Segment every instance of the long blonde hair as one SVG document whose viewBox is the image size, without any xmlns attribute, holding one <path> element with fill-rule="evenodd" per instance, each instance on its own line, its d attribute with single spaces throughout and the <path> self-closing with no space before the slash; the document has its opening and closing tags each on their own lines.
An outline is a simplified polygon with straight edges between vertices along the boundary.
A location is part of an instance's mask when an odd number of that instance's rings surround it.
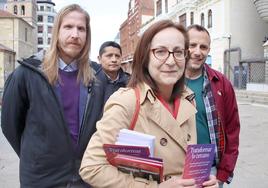
<svg viewBox="0 0 268 188">
<path fill-rule="evenodd" d="M 71 4 L 61 9 L 57 15 L 56 19 L 55 20 L 52 33 L 52 37 L 50 49 L 47 51 L 44 59 L 42 68 L 48 80 L 51 85 L 55 85 L 59 78 L 58 70 L 59 48 L 59 32 L 61 24 L 64 17 L 71 12 L 76 11 L 83 13 L 86 19 L 86 28 L 87 32 L 86 41 L 85 45 L 81 51 L 78 60 L 78 75 L 77 80 L 82 80 L 84 85 L 88 86 L 90 82 L 93 78 L 93 74 L 91 68 L 89 64 L 89 58 L 91 46 L 91 36 L 90 21 L 90 17 L 88 13 L 78 5 L 76 4 Z"/>
</svg>

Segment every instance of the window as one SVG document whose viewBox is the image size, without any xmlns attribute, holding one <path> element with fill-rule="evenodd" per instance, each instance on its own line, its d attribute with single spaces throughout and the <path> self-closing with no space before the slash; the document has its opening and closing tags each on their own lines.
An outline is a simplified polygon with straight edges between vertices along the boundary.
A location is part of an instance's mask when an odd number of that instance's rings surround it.
<svg viewBox="0 0 268 188">
<path fill-rule="evenodd" d="M 43 38 L 42 37 L 38 37 L 38 44 L 43 44 Z"/>
<path fill-rule="evenodd" d="M 23 4 L 21 7 L 21 15 L 25 15 L 25 6 Z"/>
<path fill-rule="evenodd" d="M 44 11 L 44 6 L 40 6 L 40 11 Z"/>
<path fill-rule="evenodd" d="M 38 52 L 39 52 L 44 49 L 42 48 L 38 48 Z"/>
<path fill-rule="evenodd" d="M 48 12 L 51 12 L 51 7 L 47 6 L 46 8 Z"/>
<path fill-rule="evenodd" d="M 17 5 L 14 5 L 13 10 L 14 14 L 17 14 Z"/>
<path fill-rule="evenodd" d="M 185 27 L 186 27 L 186 14 L 187 13 L 183 14 L 180 16 L 179 17 L 179 23 Z"/>
<path fill-rule="evenodd" d="M 201 26 L 203 26 L 204 28 L 205 24 L 204 17 L 204 13 L 201 13 Z"/>
<path fill-rule="evenodd" d="M 190 15 L 190 23 L 191 25 L 194 24 L 194 12 L 191 12 Z"/>
<path fill-rule="evenodd" d="M 51 38 L 48 38 L 47 44 L 50 45 L 51 41 Z"/>
<path fill-rule="evenodd" d="M 50 35 L 52 32 L 52 26 L 48 26 L 47 31 Z"/>
<path fill-rule="evenodd" d="M 160 15 L 162 12 L 162 0 L 158 0 L 156 3 L 156 10 L 157 8 L 156 12 L 156 16 Z"/>
<path fill-rule="evenodd" d="M 25 28 L 25 40 L 27 43 L 28 39 L 28 30 L 29 29 Z"/>
<path fill-rule="evenodd" d="M 43 16 L 42 15 L 38 15 L 38 22 L 43 22 Z"/>
<path fill-rule="evenodd" d="M 54 21 L 54 17 L 52 16 L 48 16 L 48 23 L 53 23 Z"/>
<path fill-rule="evenodd" d="M 208 12 L 208 28 L 211 28 L 212 26 L 212 12 L 211 8 Z"/>
<path fill-rule="evenodd" d="M 38 33 L 43 33 L 43 26 L 38 26 Z"/>
<path fill-rule="evenodd" d="M 165 0 L 165 13 L 168 13 L 168 0 Z"/>
</svg>

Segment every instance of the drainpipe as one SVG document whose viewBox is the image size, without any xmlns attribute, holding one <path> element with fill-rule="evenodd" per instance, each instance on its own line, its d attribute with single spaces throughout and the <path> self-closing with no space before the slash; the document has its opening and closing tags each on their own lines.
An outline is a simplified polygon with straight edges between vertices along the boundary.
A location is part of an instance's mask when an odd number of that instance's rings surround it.
<svg viewBox="0 0 268 188">
<path fill-rule="evenodd" d="M 240 62 L 242 57 L 241 52 L 241 48 L 239 47 L 234 48 L 230 48 L 230 41 L 229 44 L 229 49 L 226 49 L 224 52 L 224 67 L 227 68 L 227 73 L 225 70 L 224 72 L 228 75 L 226 75 L 229 80 L 230 78 L 230 73 L 232 66 L 231 68 L 230 61 L 232 59 L 230 59 L 232 51 L 233 52 L 238 52 L 238 56 L 239 68 L 239 87 L 241 86 L 242 78 L 241 76 L 242 72 Z M 228 57 L 227 55 L 228 52 Z M 233 68 L 232 71 L 233 73 Z"/>
</svg>

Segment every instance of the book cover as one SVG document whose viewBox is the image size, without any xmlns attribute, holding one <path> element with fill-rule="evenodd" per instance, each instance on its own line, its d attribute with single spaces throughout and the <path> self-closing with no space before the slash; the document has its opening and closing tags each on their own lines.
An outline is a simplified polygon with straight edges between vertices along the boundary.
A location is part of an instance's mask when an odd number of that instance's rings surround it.
<svg viewBox="0 0 268 188">
<path fill-rule="evenodd" d="M 156 158 L 157 159 L 151 158 L 145 158 L 121 154 L 118 154 L 108 160 L 114 166 L 115 166 L 121 171 L 125 173 L 131 174 L 135 177 L 139 177 L 154 180 L 160 183 L 161 182 L 163 181 L 163 161 L 160 160 Z"/>
<path fill-rule="evenodd" d="M 141 157 L 145 157 L 143 158 L 149 157 L 150 153 L 149 148 L 144 146 L 137 146 L 125 145 L 109 144 L 105 144 L 104 143 L 103 148 L 106 154 L 107 158 L 109 158 L 109 156 L 114 156 L 116 154 L 122 154 L 134 156 Z"/>
<path fill-rule="evenodd" d="M 213 162 L 214 161 L 215 151 L 215 144 L 197 144 L 193 145 L 188 145 L 186 155 L 185 163 L 184 167 L 183 178 L 187 179 L 191 178 L 195 179 L 198 188 L 202 188 L 202 184 L 203 182 L 208 180 Z"/>
<path fill-rule="evenodd" d="M 121 171 L 125 173 L 131 174 L 135 177 L 139 177 L 159 182 L 159 183 L 163 181 L 163 160 L 158 158 L 153 157 L 154 155 L 154 148 L 155 136 L 138 132 L 136 131 L 125 129 L 121 129 L 117 137 L 117 141 L 113 144 L 104 144 L 103 147 L 106 154 L 107 161 L 112 165 L 116 167 Z"/>
</svg>

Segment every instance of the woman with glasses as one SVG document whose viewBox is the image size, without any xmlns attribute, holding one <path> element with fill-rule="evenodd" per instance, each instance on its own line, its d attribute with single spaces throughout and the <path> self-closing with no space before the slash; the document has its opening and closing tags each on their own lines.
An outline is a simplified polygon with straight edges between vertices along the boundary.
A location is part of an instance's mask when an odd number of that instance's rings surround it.
<svg viewBox="0 0 268 188">
<path fill-rule="evenodd" d="M 185 67 L 188 49 L 188 38 L 184 27 L 176 24 L 169 20 L 164 20 L 156 23 L 149 27 L 144 33 L 136 47 L 133 59 L 132 76 L 127 88 L 121 89 L 112 95 L 108 100 L 105 106 L 103 117 L 97 124 L 97 131 L 92 137 L 84 154 L 80 170 L 80 174 L 83 180 L 87 182 L 94 187 L 121 188 L 133 187 L 138 188 L 168 188 L 174 187 L 178 188 L 185 187 L 191 188 L 196 187 L 194 179 L 181 179 L 183 171 L 187 144 L 196 144 L 197 140 L 196 137 L 195 116 L 196 110 L 193 104 L 186 98 L 192 94 L 184 85 L 184 77 Z M 159 183 L 151 179 L 145 179 L 121 172 L 107 161 L 103 148 L 103 144 L 114 144 L 121 129 L 129 129 L 131 120 L 134 114 L 136 107 L 136 100 L 135 89 L 136 87 L 140 95 L 140 108 L 138 118 L 133 131 L 136 131 L 155 136 L 154 156 L 158 158 L 162 158 L 164 163 L 164 181 Z M 202 187 L 207 187 L 211 188 L 218 187 L 215 177 L 211 176 L 209 180 L 204 183 Z"/>
</svg>

